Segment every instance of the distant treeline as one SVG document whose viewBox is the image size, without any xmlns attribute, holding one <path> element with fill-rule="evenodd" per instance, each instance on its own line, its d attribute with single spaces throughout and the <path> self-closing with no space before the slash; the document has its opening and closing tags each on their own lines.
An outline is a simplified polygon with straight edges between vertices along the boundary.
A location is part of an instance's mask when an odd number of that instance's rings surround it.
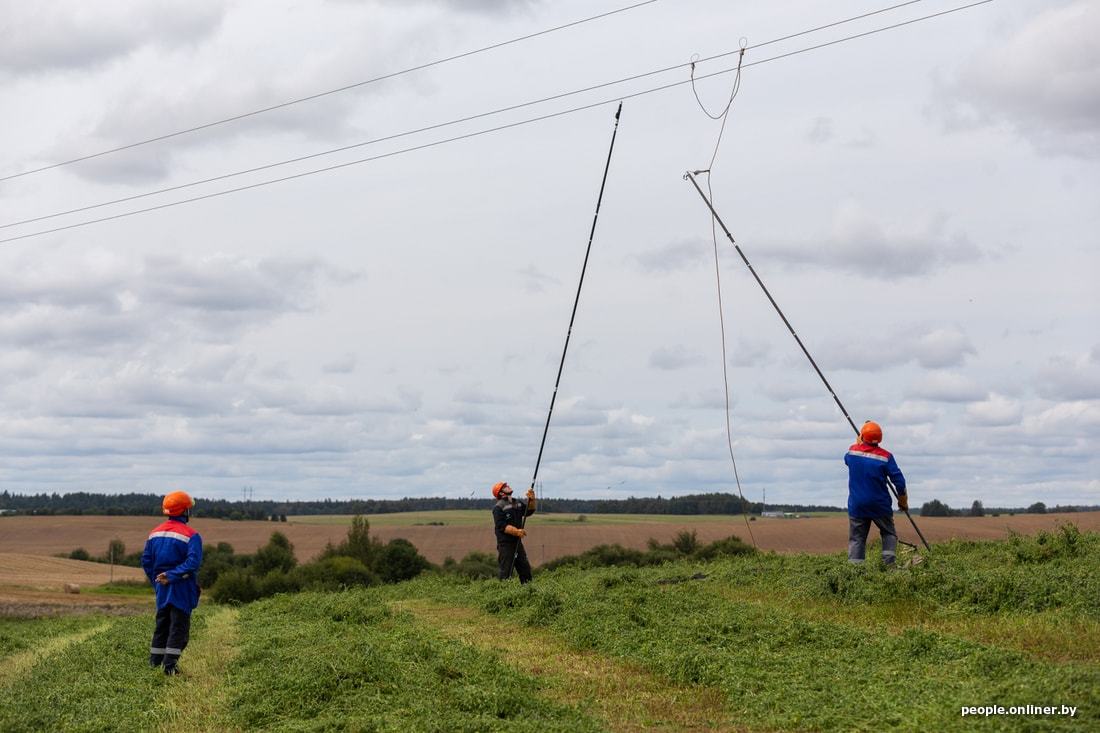
<svg viewBox="0 0 1100 733">
<path fill-rule="evenodd" d="M 252 519 L 259 520 L 280 519 L 290 515 L 368 515 L 386 513 L 456 509 L 490 509 L 492 499 L 452 499 L 440 497 L 389 499 L 290 501 L 244 501 L 196 497 L 195 516 L 237 520 Z M 759 502 L 744 502 L 736 495 L 724 493 L 710 493 L 673 497 L 610 499 L 540 499 L 540 511 L 562 513 L 688 515 L 758 513 L 764 508 Z M 0 509 L 20 514 L 55 515 L 159 515 L 161 511 L 161 495 L 136 493 L 110 495 L 85 492 L 25 495 L 0 491 Z M 790 505 L 768 504 L 768 510 L 795 512 L 842 511 L 841 507 L 810 505 Z"/>
<path fill-rule="evenodd" d="M 453 509 L 490 509 L 492 499 L 455 499 L 439 497 L 390 499 L 291 501 L 251 501 L 197 498 L 194 516 L 235 520 L 284 520 L 289 515 L 357 515 Z M 665 498 L 588 499 L 548 498 L 540 500 L 540 511 L 550 513 L 688 515 L 760 514 L 764 507 L 760 502 L 742 501 L 738 496 L 726 493 L 708 493 Z M 25 495 L 0 491 L 0 512 L 43 515 L 161 515 L 161 495 L 136 493 L 110 495 L 85 492 Z M 921 507 L 921 515 L 934 516 L 1090 511 L 1100 510 L 1098 506 L 1055 506 L 1047 508 L 1041 501 L 1025 508 L 982 507 L 978 501 L 968 510 L 954 509 L 934 499 Z M 767 510 L 798 513 L 846 511 L 843 507 L 816 505 L 767 504 Z"/>
<path fill-rule="evenodd" d="M 1096 511 L 1100 511 L 1100 506 L 1072 505 L 1057 505 L 1049 507 L 1043 502 L 1036 502 L 1025 508 L 985 507 L 980 500 L 975 500 L 969 509 L 956 509 L 937 499 L 933 499 L 921 505 L 920 516 L 993 516 L 1023 514 L 1066 513 Z"/>
</svg>

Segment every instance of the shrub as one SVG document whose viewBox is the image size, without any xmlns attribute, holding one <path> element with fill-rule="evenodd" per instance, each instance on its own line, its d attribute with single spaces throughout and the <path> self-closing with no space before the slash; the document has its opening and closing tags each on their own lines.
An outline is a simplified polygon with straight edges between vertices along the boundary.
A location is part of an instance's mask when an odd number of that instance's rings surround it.
<svg viewBox="0 0 1100 733">
<path fill-rule="evenodd" d="M 253 601 L 261 597 L 259 583 L 256 577 L 247 570 L 236 568 L 221 574 L 210 590 L 210 595 L 215 602 L 224 603 L 245 603 Z"/>
<path fill-rule="evenodd" d="M 285 535 L 280 532 L 273 532 L 268 543 L 256 552 L 251 564 L 258 575 L 265 575 L 273 570 L 279 570 L 285 573 L 293 569 L 297 563 L 293 550 L 293 546 Z"/>
<path fill-rule="evenodd" d="M 387 543 L 375 557 L 372 569 L 385 583 L 393 583 L 411 579 L 432 566 L 407 539 L 397 538 Z"/>
<path fill-rule="evenodd" d="M 694 557 L 699 560 L 709 561 L 723 557 L 754 554 L 757 550 L 744 542 L 737 536 L 731 536 L 700 547 L 694 554 Z"/>
<path fill-rule="evenodd" d="M 678 533 L 675 537 L 672 543 L 672 547 L 681 554 L 686 555 L 690 555 L 698 549 L 699 545 L 696 532 L 694 531 L 689 532 L 685 530 Z"/>
<path fill-rule="evenodd" d="M 302 588 L 308 590 L 339 590 L 359 586 L 369 586 L 378 584 L 378 577 L 358 560 L 350 557 L 329 557 L 298 567 L 293 573 Z"/>
<path fill-rule="evenodd" d="M 279 570 L 273 570 L 260 579 L 257 585 L 259 597 L 267 597 L 281 593 L 293 593 L 302 590 L 302 584 L 296 575 Z"/>
<path fill-rule="evenodd" d="M 90 554 L 83 548 L 77 548 L 69 553 L 68 558 L 76 560 L 89 561 L 91 558 Z"/>
<path fill-rule="evenodd" d="M 444 572 L 473 580 L 491 579 L 497 577 L 498 571 L 497 559 L 488 553 L 474 551 L 467 554 L 461 561 L 456 563 L 452 558 L 448 558 L 449 563 L 445 561 L 443 568 Z"/>
<path fill-rule="evenodd" d="M 321 558 L 341 556 L 355 558 L 368 567 L 373 567 L 376 556 L 381 552 L 383 546 L 379 540 L 370 537 L 368 520 L 364 516 L 356 515 L 352 519 L 346 538 L 337 545 L 328 545 L 322 553 Z"/>
</svg>

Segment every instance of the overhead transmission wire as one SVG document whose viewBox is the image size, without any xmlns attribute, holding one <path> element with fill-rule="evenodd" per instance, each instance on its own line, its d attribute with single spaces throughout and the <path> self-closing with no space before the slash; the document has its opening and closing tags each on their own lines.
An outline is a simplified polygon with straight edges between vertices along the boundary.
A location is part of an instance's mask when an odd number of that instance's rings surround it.
<svg viewBox="0 0 1100 733">
<path fill-rule="evenodd" d="M 757 49 L 783 41 L 913 4 L 924 0 L 911 0 L 903 3 L 798 32 L 757 44 L 719 53 L 613 80 L 449 120 L 341 146 L 206 178 L 47 214 L 1 224 L 0 230 L 137 200 L 242 176 L 351 150 L 456 125 L 561 99 L 689 67 L 694 71 L 695 65 L 738 54 L 740 63 L 745 51 Z"/>
<path fill-rule="evenodd" d="M 728 449 L 746 528 L 753 546 L 757 547 L 748 515 L 748 506 L 744 496 L 733 446 L 729 380 L 728 375 L 726 334 L 719 255 L 714 217 L 711 217 L 711 224 L 716 283 L 717 302 L 720 326 L 722 372 L 724 387 L 725 424 Z M 741 38 L 738 64 L 729 97 L 720 113 L 713 114 L 708 110 L 700 98 L 695 85 L 695 63 L 691 65 L 691 81 L 692 90 L 699 108 L 712 120 L 722 120 L 707 170 L 707 185 L 713 201 L 713 192 L 711 186 L 712 174 L 732 105 L 740 90 L 742 63 L 748 40 Z"/>
<path fill-rule="evenodd" d="M 103 217 L 1 239 L 0 244 L 16 241 L 101 223 L 254 189 L 438 146 L 587 110 L 624 100 L 648 95 L 692 83 L 692 80 L 682 80 L 586 104 L 414 146 L 272 179 Z M 993 2 L 993 0 L 980 0 L 972 3 L 932 14 L 780 54 L 753 62 L 740 64 L 742 70 L 747 68 L 809 52 Z M 736 72 L 738 67 L 732 67 L 693 77 L 696 81 Z M 660 72 L 651 72 L 646 74 L 600 85 L 591 89 L 599 88 Z M 740 49 L 693 62 L 698 63 L 720 57 L 740 53 Z M 587 90 L 560 94 L 548 99 L 557 99 Z M 689 66 L 686 62 L 661 71 Z M 530 102 L 521 106 L 529 106 L 539 102 Z M 214 180 L 231 177 L 227 175 Z"/>
<path fill-rule="evenodd" d="M 476 55 L 622 13 L 655 3 L 660 0 L 645 0 L 627 6 L 478 48 L 331 89 L 315 93 L 165 134 L 24 171 L 0 177 L 0 182 L 31 175 L 185 135 L 333 95 Z"/>
</svg>

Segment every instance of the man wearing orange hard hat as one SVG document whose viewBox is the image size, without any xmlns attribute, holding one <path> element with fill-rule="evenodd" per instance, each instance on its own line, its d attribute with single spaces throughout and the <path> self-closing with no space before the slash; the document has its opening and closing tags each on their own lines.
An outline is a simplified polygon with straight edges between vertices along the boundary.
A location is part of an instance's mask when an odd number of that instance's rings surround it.
<svg viewBox="0 0 1100 733">
<path fill-rule="evenodd" d="M 179 675 L 178 661 L 189 640 L 190 621 L 191 613 L 198 604 L 200 592 L 197 577 L 202 560 L 202 540 L 200 535 L 188 526 L 190 510 L 196 503 L 186 492 L 176 491 L 165 495 L 162 504 L 162 512 L 169 518 L 153 530 L 148 537 L 142 557 L 142 566 L 155 591 L 157 609 L 155 627 L 150 648 L 149 666 L 158 669 L 162 664 L 165 675 Z"/>
<path fill-rule="evenodd" d="M 897 535 L 894 527 L 892 501 L 887 481 L 891 479 L 896 489 L 899 508 L 908 510 L 908 501 L 905 479 L 892 454 L 879 446 L 883 436 L 881 427 L 876 422 L 866 421 L 862 427 L 859 440 L 848 449 L 844 459 L 849 471 L 849 487 L 848 510 L 850 523 L 849 532 L 849 562 L 860 565 L 865 561 L 866 545 L 871 523 L 878 527 L 882 541 L 882 560 L 888 566 L 894 565 L 896 557 Z"/>
<path fill-rule="evenodd" d="M 493 508 L 493 514 L 498 553 L 499 580 L 510 579 L 513 569 L 517 572 L 521 585 L 532 580 L 532 571 L 522 541 L 527 532 L 523 527 L 526 518 L 536 511 L 536 497 L 533 489 L 529 489 L 526 494 L 527 503 L 512 498 L 513 489 L 505 482 L 499 482 L 492 487 L 492 495 L 497 501 Z"/>
</svg>

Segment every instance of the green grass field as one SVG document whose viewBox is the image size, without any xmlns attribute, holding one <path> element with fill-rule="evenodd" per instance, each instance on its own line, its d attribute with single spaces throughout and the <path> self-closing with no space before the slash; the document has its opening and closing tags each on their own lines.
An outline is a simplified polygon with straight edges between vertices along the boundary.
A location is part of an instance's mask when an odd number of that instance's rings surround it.
<svg viewBox="0 0 1100 733">
<path fill-rule="evenodd" d="M 184 655 L 184 677 L 167 679 L 144 668 L 150 617 L 20 622 L 6 628 L 49 640 L 33 658 L 26 656 L 38 641 L 0 648 L 0 730 L 149 730 L 560 731 L 645 730 L 998 731 L 1095 730 L 1100 719 L 1100 535 L 1070 529 L 1004 541 L 943 543 L 920 564 L 894 569 L 849 566 L 841 556 L 746 555 L 708 563 L 680 562 L 645 568 L 562 569 L 538 574 L 532 586 L 431 575 L 396 585 L 342 592 L 281 595 L 238 608 L 203 605 L 196 614 L 192 644 Z M 962 706 L 1073 705 L 1077 715 L 961 716 Z"/>
</svg>

